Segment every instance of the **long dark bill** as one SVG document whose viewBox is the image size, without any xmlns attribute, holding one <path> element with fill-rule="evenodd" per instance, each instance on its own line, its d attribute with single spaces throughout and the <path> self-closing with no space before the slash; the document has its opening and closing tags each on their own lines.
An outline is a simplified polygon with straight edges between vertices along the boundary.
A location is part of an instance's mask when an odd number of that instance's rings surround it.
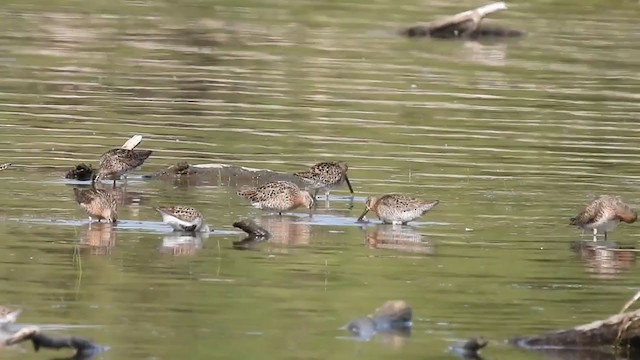
<svg viewBox="0 0 640 360">
<path fill-rule="evenodd" d="M 347 175 L 345 175 L 345 180 L 347 184 L 351 194 L 354 194 L 354 192 L 352 188 L 352 186 L 349 180 Z"/>
<path fill-rule="evenodd" d="M 361 222 L 366 214 L 369 212 L 369 208 L 368 209 L 366 206 L 364 211 L 357 220 L 357 222 Z"/>
</svg>

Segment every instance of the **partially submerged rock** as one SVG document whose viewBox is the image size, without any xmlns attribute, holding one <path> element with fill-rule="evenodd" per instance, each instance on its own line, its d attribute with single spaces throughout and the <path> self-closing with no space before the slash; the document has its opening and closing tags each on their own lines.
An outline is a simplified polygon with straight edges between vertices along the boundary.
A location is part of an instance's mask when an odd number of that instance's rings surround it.
<svg viewBox="0 0 640 360">
<path fill-rule="evenodd" d="M 449 347 L 449 351 L 465 359 L 481 359 L 479 352 L 482 348 L 486 347 L 488 341 L 482 337 L 478 337 L 469 339 L 463 342 L 456 343 Z"/>
<path fill-rule="evenodd" d="M 379 333 L 385 333 L 392 332 L 397 334 L 406 336 L 410 335 L 410 331 L 412 324 L 412 309 L 404 300 L 392 300 L 385 303 L 371 315 L 357 318 L 349 322 L 344 328 L 360 339 L 367 340 Z"/>
<path fill-rule="evenodd" d="M 77 165 L 66 173 L 65 176 L 66 179 L 73 179 L 81 181 L 88 181 L 92 179 L 94 171 L 91 165 L 86 165 L 85 162 Z"/>
<path fill-rule="evenodd" d="M 465 38 L 469 39 L 511 37 L 518 37 L 524 35 L 522 31 L 511 29 L 497 25 L 483 23 L 484 17 L 496 11 L 507 9 L 505 2 L 497 2 L 454 15 L 438 19 L 423 25 L 418 25 L 403 29 L 399 31 L 399 34 L 410 37 L 427 37 L 445 39 Z"/>
</svg>

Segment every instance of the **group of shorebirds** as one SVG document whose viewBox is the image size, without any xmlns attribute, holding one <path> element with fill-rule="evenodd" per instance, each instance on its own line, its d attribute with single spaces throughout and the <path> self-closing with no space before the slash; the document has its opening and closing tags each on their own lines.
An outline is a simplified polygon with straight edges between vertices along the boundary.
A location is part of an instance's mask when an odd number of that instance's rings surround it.
<svg viewBox="0 0 640 360">
<path fill-rule="evenodd" d="M 354 192 L 347 174 L 348 166 L 346 162 L 322 162 L 314 165 L 307 171 L 294 173 L 305 185 L 305 190 L 290 181 L 279 181 L 269 182 L 257 187 L 238 191 L 238 195 L 250 201 L 251 205 L 257 208 L 281 214 L 302 206 L 309 209 L 313 208 L 318 192 L 323 191 L 328 200 L 330 191 L 346 183 L 352 196 Z M 102 179 L 113 179 L 114 188 L 118 178 L 141 166 L 153 151 L 134 149 L 143 140 L 141 135 L 135 135 L 120 148 L 112 149 L 101 155 L 98 172 L 93 177 L 92 188 L 84 190 L 74 188 L 76 200 L 89 215 L 89 221 L 96 219 L 117 222 L 117 202 L 110 192 L 96 188 L 95 183 Z M 601 195 L 588 204 L 584 210 L 570 220 L 570 224 L 586 230 L 593 230 L 593 241 L 597 240 L 597 233 L 603 233 L 606 241 L 608 231 L 613 230 L 620 222 L 631 223 L 637 221 L 637 213 L 617 196 Z M 356 221 L 362 222 L 370 210 L 384 223 L 393 224 L 405 224 L 423 215 L 438 204 L 438 200 L 429 201 L 414 197 L 400 194 L 388 194 L 378 197 L 367 197 L 364 211 Z M 207 232 L 211 231 L 198 210 L 189 206 L 177 205 L 156 208 L 165 223 L 171 226 L 175 231 L 190 232 Z"/>
</svg>

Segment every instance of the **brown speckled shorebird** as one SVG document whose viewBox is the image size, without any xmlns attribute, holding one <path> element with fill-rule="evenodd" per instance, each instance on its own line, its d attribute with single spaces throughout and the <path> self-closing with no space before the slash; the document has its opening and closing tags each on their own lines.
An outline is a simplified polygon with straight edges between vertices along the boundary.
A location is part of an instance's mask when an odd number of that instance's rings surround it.
<svg viewBox="0 0 640 360">
<path fill-rule="evenodd" d="M 315 199 L 319 191 L 323 190 L 328 200 L 331 190 L 340 186 L 346 182 L 351 194 L 355 194 L 353 190 L 347 175 L 348 167 L 347 162 L 322 162 L 314 165 L 307 171 L 294 173 L 294 175 L 302 179 L 310 190 L 314 190 L 313 198 Z"/>
<path fill-rule="evenodd" d="M 253 189 L 238 191 L 237 194 L 249 200 L 254 207 L 265 210 L 272 211 L 277 211 L 281 216 L 283 211 L 291 210 L 301 206 L 308 208 L 312 207 L 314 202 L 309 192 L 302 190 L 296 185 L 290 182 L 284 181 L 276 181 L 267 183 Z"/>
<path fill-rule="evenodd" d="M 136 135 L 130 139 L 120 148 L 112 149 L 104 153 L 100 159 L 99 169 L 96 174 L 94 181 L 98 181 L 105 178 L 113 178 L 113 185 L 116 186 L 116 179 L 122 175 L 126 176 L 127 172 L 135 169 L 141 166 L 148 157 L 152 154 L 152 150 L 133 150 L 142 140 L 142 136 Z"/>
<path fill-rule="evenodd" d="M 597 242 L 597 232 L 604 232 L 604 239 L 607 240 L 607 233 L 615 228 L 621 221 L 627 223 L 634 223 L 637 219 L 637 213 L 628 205 L 623 202 L 619 196 L 601 195 L 588 204 L 585 209 L 576 216 L 570 219 L 570 224 L 575 225 L 583 229 L 593 229 L 593 240 Z"/>
<path fill-rule="evenodd" d="M 155 209 L 162 215 L 163 222 L 171 226 L 175 231 L 194 232 L 210 232 L 209 226 L 204 222 L 202 214 L 196 208 L 185 206 L 174 206 L 170 207 L 160 207 Z"/>
<path fill-rule="evenodd" d="M 14 323 L 17 319 L 21 312 L 21 310 L 19 309 L 14 309 L 1 305 L 0 306 L 0 325 L 10 324 Z"/>
<path fill-rule="evenodd" d="M 89 216 L 90 223 L 94 217 L 99 221 L 98 222 L 105 218 L 108 222 L 115 223 L 117 220 L 117 200 L 111 193 L 105 190 L 92 187 L 92 188 L 83 190 L 79 188 L 74 188 L 75 199 L 82 208 L 86 211 Z"/>
<path fill-rule="evenodd" d="M 357 221 L 362 221 L 364 217 L 369 211 L 373 211 L 383 223 L 400 224 L 405 224 L 421 216 L 430 210 L 438 204 L 440 200 L 426 201 L 421 199 L 399 194 L 388 194 L 380 197 L 370 197 L 366 200 L 365 209 Z"/>
</svg>

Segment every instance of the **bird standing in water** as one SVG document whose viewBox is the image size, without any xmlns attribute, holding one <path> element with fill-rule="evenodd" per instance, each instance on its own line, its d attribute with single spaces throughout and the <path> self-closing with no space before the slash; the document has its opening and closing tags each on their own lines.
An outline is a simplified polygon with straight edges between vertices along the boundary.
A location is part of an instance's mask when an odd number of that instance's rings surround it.
<svg viewBox="0 0 640 360">
<path fill-rule="evenodd" d="M 370 197 L 366 200 L 365 209 L 357 221 L 360 222 L 369 211 L 373 211 L 383 223 L 398 224 L 405 224 L 421 216 L 430 210 L 438 204 L 440 200 L 426 201 L 421 199 L 399 194 L 389 194 L 379 197 Z"/>
<path fill-rule="evenodd" d="M 133 149 L 142 141 L 142 135 L 136 135 L 129 140 L 120 148 L 112 149 L 106 152 L 101 156 L 100 161 L 99 169 L 94 180 L 95 182 L 105 178 L 113 178 L 113 186 L 115 187 L 117 178 L 123 175 L 126 177 L 126 174 L 130 171 L 140 167 L 148 157 L 152 154 L 152 150 L 137 150 Z"/>
<path fill-rule="evenodd" d="M 291 210 L 301 206 L 312 208 L 314 201 L 309 192 L 302 190 L 295 184 L 287 181 L 276 181 L 267 183 L 255 188 L 238 191 L 237 194 L 249 200 L 254 207 L 265 210 L 276 211 L 281 215 L 283 211 Z"/>
<path fill-rule="evenodd" d="M 315 199 L 320 190 L 324 191 L 327 201 L 329 198 L 329 194 L 331 190 L 340 186 L 346 182 L 350 192 L 353 196 L 354 192 L 347 175 L 348 167 L 347 162 L 321 162 L 314 165 L 307 171 L 294 173 L 295 176 L 300 177 L 309 189 L 314 191 L 313 199 Z"/>
<path fill-rule="evenodd" d="M 93 186 L 89 189 L 83 190 L 79 188 L 74 188 L 75 199 L 80 206 L 86 211 L 89 216 L 90 223 L 94 217 L 100 222 L 103 218 L 104 219 L 111 223 L 115 223 L 117 220 L 117 200 L 111 193 L 105 190 L 96 188 Z"/>
<path fill-rule="evenodd" d="M 164 223 L 169 224 L 175 231 L 194 232 L 210 232 L 210 228 L 204 221 L 202 214 L 196 208 L 185 206 L 174 206 L 170 207 L 160 207 L 155 209 L 161 214 Z"/>
<path fill-rule="evenodd" d="M 631 223 L 637 221 L 637 212 L 633 210 L 630 206 L 623 202 L 620 197 L 608 195 L 600 195 L 584 208 L 585 209 L 576 216 L 570 219 L 570 224 L 577 226 L 583 229 L 593 229 L 593 241 L 597 241 L 597 232 L 604 232 L 604 239 L 607 240 L 607 233 L 613 230 L 620 222 Z"/>
</svg>

